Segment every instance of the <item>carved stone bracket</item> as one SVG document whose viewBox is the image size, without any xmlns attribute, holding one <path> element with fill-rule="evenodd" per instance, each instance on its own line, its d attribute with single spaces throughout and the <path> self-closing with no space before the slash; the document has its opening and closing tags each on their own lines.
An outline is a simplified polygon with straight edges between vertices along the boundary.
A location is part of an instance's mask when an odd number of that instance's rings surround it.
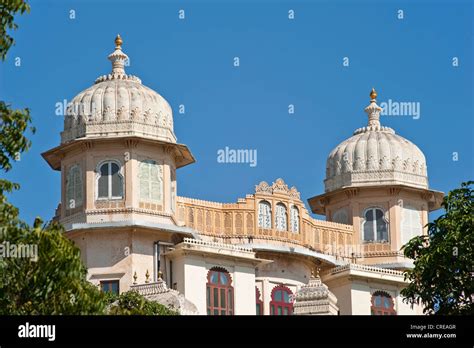
<svg viewBox="0 0 474 348">
<path fill-rule="evenodd" d="M 81 147 L 83 151 L 85 151 L 89 150 L 93 148 L 93 142 L 91 141 L 86 141 L 84 142 L 83 142 Z"/>
<path fill-rule="evenodd" d="M 320 202 L 322 206 L 327 206 L 325 205 L 329 204 L 330 200 L 328 197 L 323 197 L 325 198 L 321 198 L 320 201 Z"/>
<path fill-rule="evenodd" d="M 401 188 L 397 187 L 389 187 L 389 194 L 393 196 L 395 196 L 399 194 L 401 192 Z"/>
<path fill-rule="evenodd" d="M 136 139 L 125 139 L 125 146 L 128 148 L 136 148 L 138 145 L 139 141 Z"/>
<path fill-rule="evenodd" d="M 359 189 L 357 188 L 349 188 L 344 191 L 347 197 L 350 198 L 354 197 L 359 194 Z"/>
<path fill-rule="evenodd" d="M 423 200 L 430 201 L 433 199 L 433 193 L 431 192 L 424 192 L 420 194 L 422 195 L 421 196 Z"/>
</svg>

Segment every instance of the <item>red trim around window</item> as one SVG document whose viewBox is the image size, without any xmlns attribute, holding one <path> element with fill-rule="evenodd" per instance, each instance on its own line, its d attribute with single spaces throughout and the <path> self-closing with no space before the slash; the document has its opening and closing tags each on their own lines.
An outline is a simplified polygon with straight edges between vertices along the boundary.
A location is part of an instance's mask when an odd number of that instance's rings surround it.
<svg viewBox="0 0 474 348">
<path fill-rule="evenodd" d="M 234 312 L 234 299 L 231 275 L 224 269 L 219 267 L 215 267 L 208 272 L 206 289 L 207 305 L 207 315 L 232 315 Z"/>
<path fill-rule="evenodd" d="M 263 300 L 261 299 L 261 295 L 259 290 L 256 286 L 255 288 L 256 292 L 256 315 L 263 315 Z"/>
<path fill-rule="evenodd" d="M 291 290 L 283 285 L 280 285 L 273 288 L 271 295 L 270 310 L 270 315 L 293 315 L 293 304 L 291 299 L 293 294 Z"/>
<path fill-rule="evenodd" d="M 397 314 L 394 308 L 394 302 L 392 297 L 387 293 L 383 291 L 377 291 L 372 295 L 371 302 L 371 315 L 395 315 Z"/>
</svg>

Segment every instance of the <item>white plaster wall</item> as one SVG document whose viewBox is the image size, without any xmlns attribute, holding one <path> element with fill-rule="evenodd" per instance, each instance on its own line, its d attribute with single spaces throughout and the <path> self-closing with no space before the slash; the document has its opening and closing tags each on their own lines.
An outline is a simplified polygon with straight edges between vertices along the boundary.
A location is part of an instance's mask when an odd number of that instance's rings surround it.
<svg viewBox="0 0 474 348">
<path fill-rule="evenodd" d="M 172 282 L 177 284 L 176 285 L 176 289 L 179 293 L 184 294 L 185 294 L 185 276 L 184 278 L 185 272 L 184 273 L 185 267 L 185 260 L 182 256 L 178 258 L 174 258 L 172 261 L 173 273 L 173 278 Z M 173 286 L 173 284 L 170 285 Z"/>
<path fill-rule="evenodd" d="M 356 315 L 371 315 L 371 309 L 370 311 L 371 303 L 371 298 L 370 287 L 366 284 L 361 283 L 357 282 L 352 282 L 351 289 L 351 314 Z"/>
<path fill-rule="evenodd" d="M 415 305 L 414 304 L 413 309 L 410 304 L 403 302 L 403 295 L 402 297 L 398 291 L 398 295 L 395 300 L 395 305 L 397 310 L 397 314 L 400 315 L 423 315 L 423 307 L 419 305 Z"/>
<path fill-rule="evenodd" d="M 419 305 L 412 308 L 409 304 L 403 302 L 403 298 L 400 294 L 401 287 L 397 284 L 392 284 L 370 281 L 353 281 L 351 284 L 351 292 L 352 312 L 349 314 L 358 315 L 371 315 L 371 302 L 372 294 L 376 291 L 385 291 L 394 299 L 394 307 L 398 315 L 413 315 L 422 314 L 422 309 Z M 345 314 L 341 310 L 341 314 Z M 338 298 L 338 304 L 339 302 L 339 296 Z"/>
<path fill-rule="evenodd" d="M 98 286 L 100 280 L 119 280 L 119 289 L 121 293 L 129 290 L 134 281 L 133 276 L 136 271 L 138 284 L 144 284 L 146 280 L 146 272 L 148 269 L 149 275 L 149 282 L 153 281 L 154 262 L 153 255 L 153 245 L 154 241 L 159 240 L 165 242 L 169 241 L 170 235 L 159 231 L 152 232 L 148 231 L 116 230 L 96 230 L 87 232 L 76 234 L 71 238 L 81 250 L 81 256 L 88 270 L 89 280 Z M 164 280 L 167 276 L 162 247 L 161 258 L 161 269 L 164 274 Z"/>
<path fill-rule="evenodd" d="M 186 260 L 184 264 L 184 296 L 196 306 L 200 315 L 207 315 L 206 300 L 206 293 L 207 273 L 206 264 L 204 259 L 191 257 L 186 257 Z"/>
<path fill-rule="evenodd" d="M 233 279 L 234 288 L 235 314 L 238 315 L 255 315 L 256 313 L 255 283 L 255 272 L 253 267 L 243 266 L 235 266 L 234 270 Z"/>
<path fill-rule="evenodd" d="M 229 273 L 231 277 L 234 290 L 234 315 L 255 315 L 256 311 L 255 304 L 255 270 L 253 265 L 244 263 L 238 261 L 234 262 L 216 258 L 212 258 L 196 255 L 181 255 L 172 258 L 173 266 L 173 282 L 177 282 L 177 290 L 185 296 L 190 301 L 195 304 L 200 315 L 207 315 L 207 296 L 206 292 L 207 276 L 210 269 L 214 267 L 221 267 L 226 269 Z"/>
<path fill-rule="evenodd" d="M 337 305 L 339 309 L 340 315 L 352 315 L 352 291 L 350 282 L 345 282 L 343 283 L 339 283 L 332 286 L 328 286 L 329 290 L 336 296 L 337 300 Z"/>
</svg>

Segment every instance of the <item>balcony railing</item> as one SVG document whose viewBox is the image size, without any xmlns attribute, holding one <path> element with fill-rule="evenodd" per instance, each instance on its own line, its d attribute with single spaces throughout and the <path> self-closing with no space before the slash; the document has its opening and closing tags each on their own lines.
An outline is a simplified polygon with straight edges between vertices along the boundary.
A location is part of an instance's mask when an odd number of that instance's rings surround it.
<svg viewBox="0 0 474 348">
<path fill-rule="evenodd" d="M 171 291 L 166 285 L 166 284 L 163 280 L 159 280 L 159 281 L 151 283 L 132 285 L 130 288 L 130 290 L 138 292 L 139 294 L 144 296 L 160 294 L 165 293 Z"/>
</svg>

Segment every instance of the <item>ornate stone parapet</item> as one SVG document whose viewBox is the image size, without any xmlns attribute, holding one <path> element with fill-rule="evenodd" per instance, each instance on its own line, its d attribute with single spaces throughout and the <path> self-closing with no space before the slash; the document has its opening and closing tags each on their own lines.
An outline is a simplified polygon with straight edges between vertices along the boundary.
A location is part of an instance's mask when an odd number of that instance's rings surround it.
<svg viewBox="0 0 474 348">
<path fill-rule="evenodd" d="M 244 239 L 250 243 L 266 243 L 274 241 L 278 243 L 295 244 L 309 249 L 332 254 L 338 253 L 342 246 L 353 244 L 353 226 L 338 223 L 319 220 L 312 218 L 297 195 L 291 192 L 297 192 L 295 188 L 286 190 L 287 186 L 280 178 L 273 186 L 258 184 L 255 195 L 247 195 L 236 203 L 229 204 L 182 197 L 177 198 L 178 219 L 186 226 L 194 229 L 201 235 L 213 238 L 222 241 L 230 241 L 238 239 Z M 274 205 L 284 203 L 288 210 L 293 205 L 297 207 L 299 212 L 299 228 L 297 232 L 290 231 L 289 222 L 287 231 L 275 228 L 274 215 L 272 215 L 272 228 L 263 228 L 258 225 L 258 205 L 261 200 L 269 201 Z"/>
<path fill-rule="evenodd" d="M 338 313 L 337 300 L 335 296 L 321 280 L 319 275 L 312 275 L 309 280 L 308 284 L 304 285 L 296 292 L 295 297 L 294 310 L 293 314 L 298 315 L 337 315 Z"/>
</svg>

